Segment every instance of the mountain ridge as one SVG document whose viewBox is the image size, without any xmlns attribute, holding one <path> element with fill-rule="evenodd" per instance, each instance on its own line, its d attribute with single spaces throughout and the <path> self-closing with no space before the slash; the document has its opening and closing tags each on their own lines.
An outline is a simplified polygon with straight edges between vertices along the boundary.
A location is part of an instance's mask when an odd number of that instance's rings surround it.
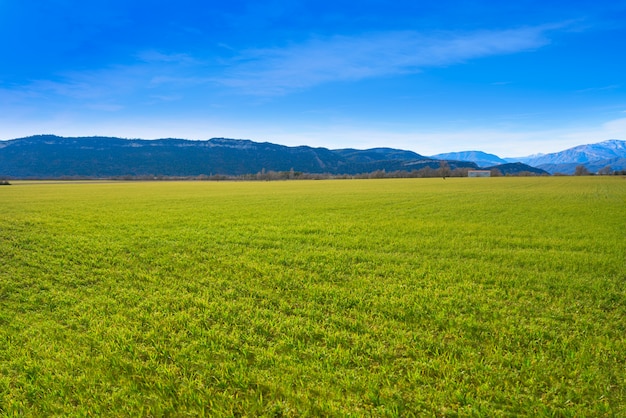
<svg viewBox="0 0 626 418">
<path fill-rule="evenodd" d="M 44 178 L 81 177 L 98 178 L 128 176 L 141 177 L 151 176 L 184 177 L 220 175 L 239 176 L 272 171 L 277 172 L 295 171 L 312 174 L 355 175 L 379 171 L 387 172 L 420 170 L 427 167 L 433 170 L 440 168 L 441 161 L 428 158 L 414 152 L 389 148 L 375 148 L 367 150 L 344 149 L 334 150 L 304 146 L 291 147 L 265 142 L 256 142 L 244 139 L 214 138 L 200 141 L 171 138 L 150 140 L 109 137 L 63 137 L 52 135 L 39 135 L 5 141 L 0 148 L 0 176 L 11 178 Z M 457 161 L 448 163 L 450 170 L 478 168 L 474 163 Z"/>
<path fill-rule="evenodd" d="M 557 152 L 540 155 L 517 158 L 518 161 L 535 166 L 546 164 L 577 163 L 585 163 L 595 161 L 606 160 L 614 158 L 626 157 L 626 141 L 612 139 L 597 143 L 580 145 Z"/>
<path fill-rule="evenodd" d="M 487 167 L 502 164 L 506 164 L 508 161 L 497 156 L 497 155 L 475 150 L 470 151 L 452 152 L 433 155 L 431 158 L 446 160 L 470 161 L 476 163 L 480 167 Z"/>
<path fill-rule="evenodd" d="M 552 174 L 574 174 L 577 166 L 582 164 L 590 172 L 595 173 L 608 167 L 612 170 L 617 171 L 626 170 L 626 140 L 611 139 L 597 143 L 580 145 L 557 152 L 542 154 L 536 154 L 523 157 L 513 157 L 501 158 L 493 154 L 488 154 L 481 151 L 465 151 L 433 155 L 432 158 L 446 158 L 455 157 L 462 160 L 473 162 L 482 167 L 489 168 L 488 161 L 511 163 L 519 162 L 534 167 L 542 169 Z"/>
<path fill-rule="evenodd" d="M 361 150 L 352 148 L 332 149 L 302 145 L 290 147 L 269 142 L 257 142 L 247 139 L 213 138 L 206 140 L 192 140 L 176 138 L 165 138 L 149 140 L 101 136 L 65 137 L 54 135 L 36 135 L 27 137 L 0 141 L 0 176 L 10 178 L 101 177 L 128 176 L 191 176 L 220 174 L 238 176 L 268 171 L 296 171 L 314 174 L 354 175 L 383 170 L 387 172 L 427 169 L 436 170 L 444 163 L 451 169 L 497 169 L 504 174 L 518 174 L 522 172 L 537 174 L 574 174 L 577 165 L 583 165 L 592 173 L 626 170 L 626 141 L 614 139 L 573 147 L 556 153 L 531 155 L 526 157 L 506 158 L 476 150 L 446 153 L 428 156 L 411 151 L 386 147 L 380 147 Z"/>
</svg>

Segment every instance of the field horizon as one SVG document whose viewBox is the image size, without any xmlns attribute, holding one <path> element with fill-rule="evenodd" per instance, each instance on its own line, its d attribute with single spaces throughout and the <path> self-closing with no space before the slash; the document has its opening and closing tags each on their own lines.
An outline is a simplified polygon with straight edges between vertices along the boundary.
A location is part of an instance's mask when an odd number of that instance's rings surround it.
<svg viewBox="0 0 626 418">
<path fill-rule="evenodd" d="M 621 416 L 626 408 L 626 179 L 618 176 L 587 177 L 523 177 L 289 181 L 279 182 L 14 182 L 0 189 L 0 259 L 0 415 L 7 416 L 485 416 Z"/>
</svg>

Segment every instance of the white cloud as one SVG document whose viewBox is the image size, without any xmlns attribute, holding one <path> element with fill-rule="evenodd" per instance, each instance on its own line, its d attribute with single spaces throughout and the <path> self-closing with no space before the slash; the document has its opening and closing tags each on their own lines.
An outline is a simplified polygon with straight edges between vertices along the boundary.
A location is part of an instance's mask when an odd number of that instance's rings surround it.
<svg viewBox="0 0 626 418">
<path fill-rule="evenodd" d="M 418 72 L 427 67 L 451 65 L 475 58 L 526 51 L 546 45 L 549 41 L 545 35 L 547 31 L 561 26 L 553 25 L 504 30 L 483 31 L 468 33 L 440 33 L 428 36 L 412 31 L 389 32 L 364 35 L 359 37 L 337 36 L 329 38 L 316 38 L 301 44 L 293 44 L 286 47 L 258 49 L 244 51 L 233 61 L 226 75 L 216 80 L 224 85 L 236 88 L 248 94 L 276 95 L 328 82 L 360 79 Z"/>
<path fill-rule="evenodd" d="M 151 103 L 157 97 L 171 97 L 176 94 L 178 89 L 207 83 L 208 79 L 187 74 L 194 65 L 179 60 L 173 56 L 164 56 L 160 57 L 155 53 L 150 53 L 151 61 L 145 61 L 124 65 L 112 65 L 104 68 L 81 71 L 68 71 L 47 79 L 35 80 L 26 85 L 15 88 L 3 90 L 1 105 L 2 101 L 18 103 L 48 100 L 65 105 L 71 103 L 81 106 L 95 108 L 101 104 L 113 101 L 129 105 L 133 100 L 150 98 Z M 112 106 L 107 110 L 114 110 Z M 120 104 L 118 109 L 123 108 Z"/>
<path fill-rule="evenodd" d="M 199 58 L 186 53 L 165 53 L 155 50 L 146 50 L 136 53 L 133 62 L 82 71 L 68 71 L 12 89 L 12 98 L 36 95 L 45 98 L 64 98 L 75 101 L 79 104 L 114 100 L 122 103 L 137 96 L 152 95 L 157 88 L 160 95 L 171 95 L 173 90 L 201 87 L 208 94 L 214 94 L 213 87 L 221 85 L 245 94 L 269 96 L 279 95 L 333 81 L 350 81 L 418 72 L 427 67 L 451 65 L 482 57 L 526 51 L 546 45 L 549 41 L 546 36 L 547 32 L 561 26 L 554 25 L 502 30 L 481 31 L 465 33 L 443 32 L 427 35 L 412 31 L 372 33 L 360 36 L 335 36 L 327 38 L 314 38 L 302 43 L 282 47 L 244 50 L 236 57 L 217 66 L 218 59 Z"/>
<path fill-rule="evenodd" d="M 564 134 L 563 137 L 571 141 L 577 141 L 581 144 L 591 143 L 611 139 L 621 139 L 626 140 L 626 118 L 619 118 L 602 123 L 599 127 L 592 127 L 585 129 L 571 131 Z"/>
<path fill-rule="evenodd" d="M 58 97 L 76 100 L 80 102 L 99 101 L 114 97 L 122 97 L 138 88 L 148 86 L 146 68 L 141 66 L 112 66 L 107 68 L 80 72 L 74 71 L 61 74 L 49 80 L 37 80 L 24 87 L 23 91 L 29 92 L 45 97 Z"/>
</svg>

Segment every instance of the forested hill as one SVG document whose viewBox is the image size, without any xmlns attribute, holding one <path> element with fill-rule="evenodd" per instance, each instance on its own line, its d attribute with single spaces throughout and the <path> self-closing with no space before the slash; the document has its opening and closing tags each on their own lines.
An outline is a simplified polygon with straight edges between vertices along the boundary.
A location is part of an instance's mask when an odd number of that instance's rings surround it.
<svg viewBox="0 0 626 418">
<path fill-rule="evenodd" d="M 79 177 L 102 178 L 120 176 L 175 176 L 226 175 L 235 176 L 273 171 L 277 172 L 293 170 L 304 173 L 326 173 L 335 175 L 346 174 L 351 175 L 385 170 L 385 172 L 418 170 L 427 167 L 437 170 L 442 162 L 413 152 L 388 148 L 378 148 L 366 150 L 345 149 L 333 150 L 305 146 L 291 147 L 264 142 L 218 138 L 202 141 L 175 139 L 145 140 L 104 137 L 92 137 L 70 138 L 51 135 L 40 135 L 0 142 L 0 176 L 11 178 L 46 178 Z M 475 164 L 470 162 L 448 161 L 450 168 L 476 168 Z"/>
</svg>

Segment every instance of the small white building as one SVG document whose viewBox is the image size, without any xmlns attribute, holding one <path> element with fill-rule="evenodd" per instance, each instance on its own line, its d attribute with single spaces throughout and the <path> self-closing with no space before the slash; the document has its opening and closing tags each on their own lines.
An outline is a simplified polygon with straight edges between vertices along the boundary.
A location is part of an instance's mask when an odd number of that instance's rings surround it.
<svg viewBox="0 0 626 418">
<path fill-rule="evenodd" d="M 468 177 L 491 177 L 491 171 L 487 170 L 469 170 L 468 173 Z"/>
</svg>

